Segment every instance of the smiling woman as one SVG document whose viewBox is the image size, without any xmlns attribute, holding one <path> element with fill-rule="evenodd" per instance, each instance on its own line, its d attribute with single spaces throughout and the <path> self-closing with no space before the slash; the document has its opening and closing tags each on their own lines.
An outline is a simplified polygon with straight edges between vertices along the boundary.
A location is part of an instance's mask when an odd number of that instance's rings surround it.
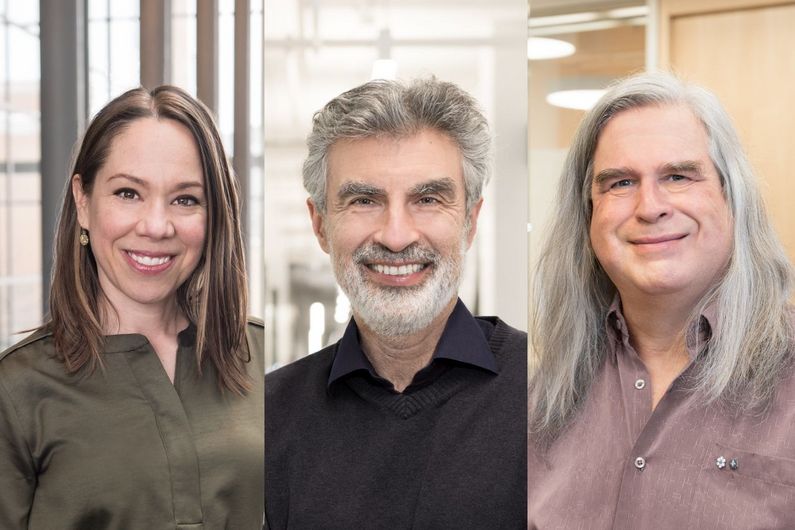
<svg viewBox="0 0 795 530">
<path fill-rule="evenodd" d="M 118 97 L 98 113 L 85 134 L 70 174 L 57 232 L 49 318 L 39 330 L 0 356 L 0 528 L 255 528 L 261 524 L 263 508 L 263 448 L 262 325 L 246 319 L 246 278 L 237 187 L 212 119 L 203 105 L 176 87 L 163 86 L 154 90 L 134 89 Z"/>
</svg>

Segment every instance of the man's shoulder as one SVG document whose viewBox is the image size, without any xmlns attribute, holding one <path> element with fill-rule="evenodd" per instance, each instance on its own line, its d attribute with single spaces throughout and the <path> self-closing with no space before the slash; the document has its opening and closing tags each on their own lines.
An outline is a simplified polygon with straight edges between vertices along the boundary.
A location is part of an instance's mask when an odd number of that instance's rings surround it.
<svg viewBox="0 0 795 530">
<path fill-rule="evenodd" d="M 511 326 L 497 316 L 476 316 L 476 320 L 484 321 L 488 323 L 492 326 L 492 331 L 489 340 L 490 344 L 505 348 L 512 348 L 524 346 L 525 350 L 527 343 L 527 333 Z"/>
<path fill-rule="evenodd" d="M 336 343 L 321 350 L 290 363 L 266 375 L 265 380 L 267 397 L 277 397 L 286 393 L 295 395 L 304 387 L 308 386 L 316 388 L 320 382 L 320 387 L 325 388 L 331 366 L 337 347 Z"/>
</svg>

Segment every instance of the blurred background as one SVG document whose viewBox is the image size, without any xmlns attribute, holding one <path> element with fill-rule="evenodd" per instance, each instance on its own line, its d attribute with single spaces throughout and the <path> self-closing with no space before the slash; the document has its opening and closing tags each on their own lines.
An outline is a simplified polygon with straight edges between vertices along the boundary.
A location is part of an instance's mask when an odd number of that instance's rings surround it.
<svg viewBox="0 0 795 530">
<path fill-rule="evenodd" d="M 0 350 L 21 338 L 20 331 L 40 325 L 47 306 L 53 233 L 68 173 L 72 149 L 94 113 L 115 96 L 140 84 L 149 88 L 165 83 L 175 84 L 198 96 L 214 113 L 243 190 L 251 314 L 264 317 L 263 216 L 263 0 L 0 0 Z"/>
<path fill-rule="evenodd" d="M 527 255 L 527 167 L 526 163 L 527 107 L 527 5 L 525 0 L 323 0 L 267 0 L 265 34 L 265 162 L 266 366 L 276 368 L 338 340 L 350 317 L 350 306 L 333 279 L 329 257 L 320 249 L 313 234 L 306 205 L 307 194 L 302 185 L 301 170 L 313 113 L 340 93 L 377 77 L 405 80 L 432 75 L 458 84 L 479 100 L 496 137 L 496 161 L 494 177 L 485 192 L 476 241 L 467 256 L 466 273 L 461 296 L 473 314 L 498 315 L 517 328 L 526 329 Z"/>
<path fill-rule="evenodd" d="M 610 81 L 645 69 L 666 68 L 715 92 L 734 120 L 751 161 L 760 179 L 768 210 L 792 260 L 795 256 L 795 210 L 792 206 L 795 182 L 790 175 L 795 159 L 791 143 L 795 133 L 795 7 L 795 2 L 764 0 L 655 0 L 645 1 L 565 0 L 531 0 L 528 27 L 530 212 L 530 261 L 534 263 L 547 221 L 555 213 L 554 192 L 562 165 L 580 119 Z"/>
</svg>

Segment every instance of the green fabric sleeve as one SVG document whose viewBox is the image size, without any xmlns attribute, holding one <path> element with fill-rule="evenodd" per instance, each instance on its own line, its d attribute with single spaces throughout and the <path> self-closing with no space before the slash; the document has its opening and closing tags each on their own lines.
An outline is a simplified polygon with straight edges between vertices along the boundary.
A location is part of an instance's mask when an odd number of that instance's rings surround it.
<svg viewBox="0 0 795 530">
<path fill-rule="evenodd" d="M 24 437 L 18 414 L 11 397 L 4 385 L 0 373 L 0 528 L 6 530 L 27 529 L 29 515 L 36 483 L 36 475 L 28 445 Z"/>
</svg>

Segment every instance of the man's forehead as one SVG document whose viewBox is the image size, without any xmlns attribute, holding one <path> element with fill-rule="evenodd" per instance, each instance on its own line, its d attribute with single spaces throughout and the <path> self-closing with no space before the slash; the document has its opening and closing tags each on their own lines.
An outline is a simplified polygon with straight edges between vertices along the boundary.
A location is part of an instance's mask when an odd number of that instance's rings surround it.
<svg viewBox="0 0 795 530">
<path fill-rule="evenodd" d="M 331 194 L 343 186 L 348 186 L 352 183 L 388 189 L 401 189 L 408 190 L 425 183 L 444 181 L 456 188 L 463 188 L 463 171 L 460 151 L 457 144 L 443 133 L 428 128 L 414 134 L 402 136 L 386 135 L 338 140 L 328 149 L 327 164 L 327 186 Z"/>
<path fill-rule="evenodd" d="M 705 126 L 689 107 L 683 104 L 665 104 L 661 105 L 648 105 L 624 110 L 614 115 L 602 128 L 597 137 L 592 158 L 592 164 L 595 174 L 604 169 L 605 162 L 614 163 L 620 162 L 622 158 L 629 162 L 646 163 L 656 168 L 675 165 L 700 164 L 703 169 L 714 168 L 709 155 L 709 137 Z"/>
</svg>

